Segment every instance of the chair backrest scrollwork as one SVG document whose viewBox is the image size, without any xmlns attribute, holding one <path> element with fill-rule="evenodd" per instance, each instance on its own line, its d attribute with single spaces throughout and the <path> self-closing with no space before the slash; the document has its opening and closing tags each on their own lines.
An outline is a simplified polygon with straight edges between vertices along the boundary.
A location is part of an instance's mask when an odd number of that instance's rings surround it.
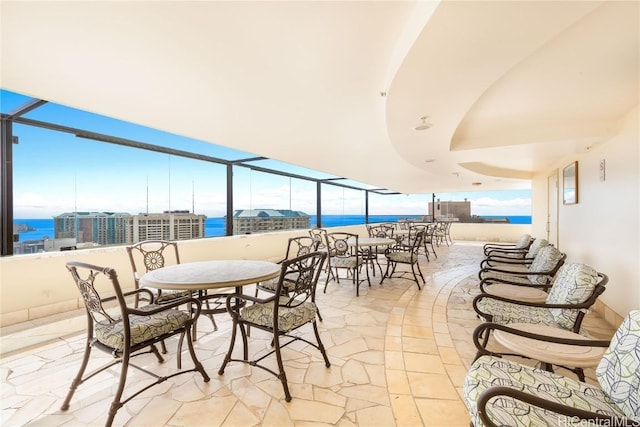
<svg viewBox="0 0 640 427">
<path fill-rule="evenodd" d="M 298 306 L 309 300 L 314 302 L 317 284 L 322 267 L 327 256 L 325 252 L 315 252 L 307 253 L 294 258 L 283 261 L 277 289 L 276 295 L 281 295 L 286 283 L 287 292 L 286 297 L 281 297 L 279 301 L 279 306 L 292 307 Z"/>
</svg>

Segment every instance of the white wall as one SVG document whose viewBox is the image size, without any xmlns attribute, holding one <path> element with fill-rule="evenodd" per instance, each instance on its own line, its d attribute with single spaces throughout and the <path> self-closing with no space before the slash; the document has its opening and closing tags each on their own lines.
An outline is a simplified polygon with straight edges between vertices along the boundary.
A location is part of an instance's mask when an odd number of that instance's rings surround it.
<svg viewBox="0 0 640 427">
<path fill-rule="evenodd" d="M 129 262 L 124 246 L 118 246 L 74 251 L 56 252 L 5 257 L 0 257 L 0 327 L 82 308 L 82 301 L 64 264 L 70 260 L 76 260 L 113 268 L 118 272 L 120 284 L 125 288 L 133 288 L 133 279 Z M 284 256 L 286 241 L 289 237 L 300 234 L 300 230 L 193 240 L 179 242 L 181 262 L 200 261 L 211 259 L 260 259 L 278 261 Z M 467 224 L 457 223 L 452 225 L 451 234 L 454 240 L 486 240 L 504 242 L 515 242 L 521 234 L 531 233 L 531 225 L 507 224 Z M 331 231 L 348 231 L 364 236 L 368 233 L 364 225 L 344 227 L 332 227 Z"/>
<path fill-rule="evenodd" d="M 547 177 L 556 167 L 560 175 L 564 167 L 574 161 L 578 160 L 579 203 L 574 205 L 562 205 L 562 181 L 560 177 L 559 224 L 559 248 L 567 254 L 567 262 L 580 262 L 590 265 L 609 276 L 608 288 L 601 297 L 603 303 L 620 316 L 626 315 L 630 310 L 640 308 L 640 155 L 639 110 L 637 106 L 621 122 L 620 130 L 617 136 L 608 141 L 597 144 L 590 149 L 566 158 L 534 179 L 533 188 L 533 236 L 546 236 L 546 211 Z M 605 160 L 606 170 L 604 182 L 599 179 L 600 160 Z"/>
<path fill-rule="evenodd" d="M 0 327 L 77 309 L 83 306 L 79 294 L 65 265 L 68 260 L 75 260 L 115 269 L 122 287 L 126 289 L 133 288 L 133 277 L 129 259 L 124 246 L 117 246 L 73 251 L 53 252 L 5 257 L 0 257 Z M 291 230 L 287 231 L 248 235 L 180 241 L 179 246 L 181 262 L 201 261 L 212 259 L 254 259 L 278 261 L 284 256 L 288 237 L 306 234 L 307 230 Z M 347 227 L 336 227 L 335 231 L 349 231 L 366 236 L 366 229 L 363 225 Z"/>
</svg>

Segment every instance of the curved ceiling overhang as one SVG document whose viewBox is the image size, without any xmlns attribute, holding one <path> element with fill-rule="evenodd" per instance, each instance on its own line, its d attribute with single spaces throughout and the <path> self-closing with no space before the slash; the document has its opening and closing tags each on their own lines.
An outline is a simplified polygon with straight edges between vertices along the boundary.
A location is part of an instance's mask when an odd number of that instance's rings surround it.
<svg viewBox="0 0 640 427">
<path fill-rule="evenodd" d="M 482 190 L 528 187 L 531 181 L 521 177 L 546 168 L 560 156 L 615 133 L 617 119 L 638 102 L 638 1 L 530 1 L 354 2 L 40 2 L 6 1 L 0 2 L 1 87 L 19 93 L 367 183 L 375 187 L 410 193 L 477 190 L 471 184 L 482 180 Z M 567 103 L 551 97 L 562 86 L 564 94 L 584 94 Z M 433 127 L 420 133 L 412 129 L 427 115 Z M 576 108 L 579 102 L 592 106 L 591 110 Z M 595 71 L 597 62 L 610 66 Z"/>
<path fill-rule="evenodd" d="M 618 132 L 620 118 L 638 104 L 638 5 L 625 2 L 442 2 L 430 19 L 399 71 L 390 90 L 387 114 L 391 142 L 406 160 L 417 166 L 449 178 L 454 183 L 465 177 L 470 181 L 486 181 L 493 177 L 503 178 L 501 185 L 521 185 L 518 180 L 527 180 L 564 157 L 613 137 Z M 417 132 L 412 130 L 426 114 L 434 125 L 428 131 Z"/>
</svg>

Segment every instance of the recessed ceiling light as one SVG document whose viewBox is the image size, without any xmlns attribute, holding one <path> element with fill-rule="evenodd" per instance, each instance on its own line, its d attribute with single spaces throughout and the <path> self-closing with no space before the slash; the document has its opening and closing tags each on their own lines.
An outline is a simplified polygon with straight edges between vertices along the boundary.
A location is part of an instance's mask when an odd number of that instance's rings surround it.
<svg viewBox="0 0 640 427">
<path fill-rule="evenodd" d="M 429 116 L 425 116 L 421 117 L 421 123 L 413 128 L 414 130 L 419 131 L 426 130 L 432 127 L 434 125 L 433 124 L 426 121 Z"/>
<path fill-rule="evenodd" d="M 436 159 L 427 159 L 426 158 L 425 163 L 432 163 L 436 161 Z"/>
</svg>

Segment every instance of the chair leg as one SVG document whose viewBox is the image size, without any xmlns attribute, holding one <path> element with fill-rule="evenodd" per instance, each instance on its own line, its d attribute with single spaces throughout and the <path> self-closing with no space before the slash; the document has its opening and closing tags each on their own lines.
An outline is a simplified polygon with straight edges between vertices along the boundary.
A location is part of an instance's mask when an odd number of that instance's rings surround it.
<svg viewBox="0 0 640 427">
<path fill-rule="evenodd" d="M 326 279 L 324 288 L 323 293 L 326 293 L 327 285 L 332 276 L 334 280 L 337 280 L 337 276 L 333 271 L 331 267 L 330 258 L 331 257 L 327 257 L 326 272 Z"/>
<path fill-rule="evenodd" d="M 382 285 L 383 282 L 385 278 L 389 277 L 389 269 L 392 263 L 388 260 L 387 261 L 387 266 L 384 274 L 381 279 L 380 284 Z"/>
<path fill-rule="evenodd" d="M 207 299 L 206 298 L 205 303 L 206 307 L 209 312 L 207 315 L 207 317 L 211 320 L 214 330 L 214 332 L 218 330 L 218 327 L 213 315 L 213 314 L 210 313 L 211 310 L 209 300 Z M 256 290 L 256 297 L 257 295 L 257 288 Z"/>
<path fill-rule="evenodd" d="M 73 380 L 71 384 L 70 388 L 61 407 L 61 411 L 66 411 L 69 407 L 70 402 L 78 386 L 83 383 L 83 376 L 88 364 L 92 348 L 90 344 L 90 339 L 88 336 L 85 345 L 84 355 L 78 372 L 76 376 Z"/>
<path fill-rule="evenodd" d="M 416 262 L 417 269 L 420 277 L 422 278 L 423 284 L 426 284 L 426 281 L 421 270 L 420 266 L 418 262 Z"/>
<path fill-rule="evenodd" d="M 314 332 L 318 346 L 318 348 L 320 351 L 322 355 L 325 362 L 325 365 L 328 369 L 331 365 L 327 355 L 326 350 L 321 340 L 317 326 L 316 322 L 312 322 L 313 326 Z"/>
<path fill-rule="evenodd" d="M 283 364 L 281 355 L 281 351 L 279 343 L 279 334 L 276 332 L 274 332 L 274 338 L 273 338 L 275 349 L 276 358 L 278 366 L 278 373 L 277 378 L 281 381 L 284 391 L 286 401 L 290 402 L 292 398 L 288 387 L 286 375 Z"/>
<path fill-rule="evenodd" d="M 412 273 L 415 281 L 417 285 L 419 290 L 421 290 L 421 287 L 419 283 L 418 278 L 415 271 L 415 264 L 413 263 L 412 262 L 411 267 Z"/>
<path fill-rule="evenodd" d="M 161 345 L 161 350 L 163 354 L 165 354 L 167 353 L 167 349 L 164 341 L 163 339 L 160 343 Z M 158 354 L 157 357 L 160 357 Z"/>
<path fill-rule="evenodd" d="M 151 352 L 155 355 L 158 360 L 159 363 L 163 363 L 164 362 L 164 358 L 163 358 L 155 345 L 151 345 L 150 348 Z M 164 346 L 164 341 L 161 341 L 162 346 Z M 166 346 L 165 349 L 164 353 L 166 353 Z"/>
<path fill-rule="evenodd" d="M 202 364 L 197 357 L 193 346 L 193 342 L 190 336 L 190 328 L 185 328 L 183 335 L 181 333 L 179 350 L 181 351 L 181 343 L 185 335 L 187 336 L 187 340 L 188 350 L 195 368 L 202 375 L 204 382 L 209 382 L 210 378 L 204 368 Z"/>
<path fill-rule="evenodd" d="M 228 351 L 223 361 L 223 362 L 218 371 L 218 375 L 223 375 L 226 366 L 231 359 L 231 357 L 235 344 L 238 322 L 234 317 L 233 321 L 231 333 L 231 337 Z"/>
<path fill-rule="evenodd" d="M 181 361 L 182 347 L 185 335 L 185 333 L 182 333 L 179 338 L 177 349 L 177 369 L 181 369 L 182 368 Z"/>
<path fill-rule="evenodd" d="M 121 359 L 121 368 L 119 381 L 117 389 L 110 407 L 107 419 L 105 426 L 110 427 L 112 424 L 114 419 L 117 412 L 123 405 L 120 399 L 121 399 L 124 389 L 126 382 L 126 378 L 128 370 L 130 354 L 128 349 L 125 349 Z"/>
</svg>

